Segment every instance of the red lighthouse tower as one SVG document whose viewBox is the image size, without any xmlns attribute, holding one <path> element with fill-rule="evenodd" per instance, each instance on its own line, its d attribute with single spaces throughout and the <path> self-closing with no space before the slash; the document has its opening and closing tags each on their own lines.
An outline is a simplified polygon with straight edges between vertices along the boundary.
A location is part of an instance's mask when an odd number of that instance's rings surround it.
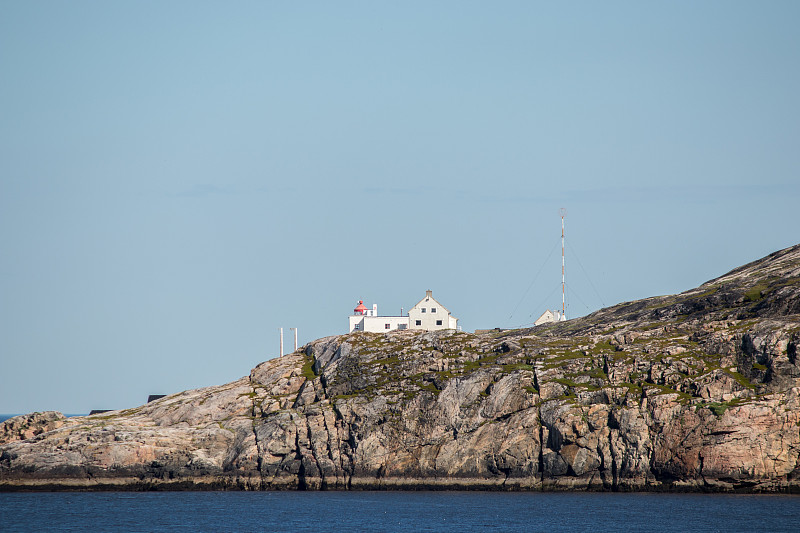
<svg viewBox="0 0 800 533">
<path fill-rule="evenodd" d="M 366 313 L 368 309 L 365 305 L 364 307 L 363 301 L 359 300 L 358 305 L 354 310 L 354 315 L 365 315 L 368 313 Z"/>
</svg>

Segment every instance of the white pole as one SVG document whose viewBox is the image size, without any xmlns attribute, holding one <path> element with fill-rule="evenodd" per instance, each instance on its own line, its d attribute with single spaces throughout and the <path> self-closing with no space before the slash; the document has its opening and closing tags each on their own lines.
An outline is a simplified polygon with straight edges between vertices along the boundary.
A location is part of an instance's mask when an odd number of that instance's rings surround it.
<svg viewBox="0 0 800 533">
<path fill-rule="evenodd" d="M 283 329 L 281 326 L 280 331 L 280 349 L 279 356 L 282 356 L 284 351 L 283 336 Z"/>
<path fill-rule="evenodd" d="M 294 351 L 296 352 L 298 348 L 298 343 L 297 328 L 289 328 L 294 331 Z"/>
</svg>

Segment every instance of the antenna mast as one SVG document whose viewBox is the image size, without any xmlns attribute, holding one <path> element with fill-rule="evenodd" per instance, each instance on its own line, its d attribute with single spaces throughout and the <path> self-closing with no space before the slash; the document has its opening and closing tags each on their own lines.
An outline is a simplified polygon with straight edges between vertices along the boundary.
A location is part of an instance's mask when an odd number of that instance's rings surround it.
<svg viewBox="0 0 800 533">
<path fill-rule="evenodd" d="M 562 236 L 561 234 L 562 248 L 562 311 L 561 320 L 566 320 L 565 303 L 565 260 L 564 229 L 564 218 L 566 214 L 566 209 L 561 207 L 560 211 L 561 221 Z"/>
</svg>

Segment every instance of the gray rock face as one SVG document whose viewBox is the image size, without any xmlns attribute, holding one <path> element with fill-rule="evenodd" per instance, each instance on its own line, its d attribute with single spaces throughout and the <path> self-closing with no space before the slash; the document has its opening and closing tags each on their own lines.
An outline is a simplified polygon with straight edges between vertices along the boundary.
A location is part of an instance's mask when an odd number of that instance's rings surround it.
<svg viewBox="0 0 800 533">
<path fill-rule="evenodd" d="M 357 333 L 320 339 L 287 356 L 260 364 L 244 378 L 228 384 L 174 394 L 137 408 L 68 419 L 56 413 L 36 413 L 8 420 L 0 428 L 0 489 L 124 487 L 133 489 L 202 487 L 256 489 L 310 489 L 460 487 L 502 489 L 705 490 L 798 491 L 800 484 L 800 362 L 796 356 L 800 333 L 800 247 L 793 247 L 741 268 L 686 293 L 618 305 L 581 319 L 522 330 L 483 333 L 394 331 L 386 334 Z"/>
<path fill-rule="evenodd" d="M 0 444 L 13 441 L 30 439 L 40 434 L 60 427 L 67 423 L 67 419 L 63 414 L 53 411 L 39 412 L 13 417 L 0 424 Z"/>
</svg>

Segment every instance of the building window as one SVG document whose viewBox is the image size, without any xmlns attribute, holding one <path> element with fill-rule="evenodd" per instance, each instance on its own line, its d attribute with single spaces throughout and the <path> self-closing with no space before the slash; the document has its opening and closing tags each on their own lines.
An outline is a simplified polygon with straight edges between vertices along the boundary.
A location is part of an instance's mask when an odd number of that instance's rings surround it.
<svg viewBox="0 0 800 533">
<path fill-rule="evenodd" d="M 424 308 L 421 308 L 421 312 L 424 313 L 426 313 L 426 308 L 422 307 Z"/>
<path fill-rule="evenodd" d="M 416 320 L 415 323 L 416 326 L 421 326 L 421 320 Z"/>
<path fill-rule="evenodd" d="M 436 313 L 437 309 L 438 308 L 433 307 L 435 308 L 431 308 L 431 313 Z"/>
<path fill-rule="evenodd" d="M 390 324 L 388 323 L 385 324 L 385 329 L 388 329 L 386 330 L 390 329 Z"/>
<path fill-rule="evenodd" d="M 359 330 L 359 326 L 357 323 L 354 327 L 354 330 Z"/>
<path fill-rule="evenodd" d="M 436 323 L 437 326 L 441 326 L 442 324 L 442 320 L 437 320 Z"/>
</svg>

